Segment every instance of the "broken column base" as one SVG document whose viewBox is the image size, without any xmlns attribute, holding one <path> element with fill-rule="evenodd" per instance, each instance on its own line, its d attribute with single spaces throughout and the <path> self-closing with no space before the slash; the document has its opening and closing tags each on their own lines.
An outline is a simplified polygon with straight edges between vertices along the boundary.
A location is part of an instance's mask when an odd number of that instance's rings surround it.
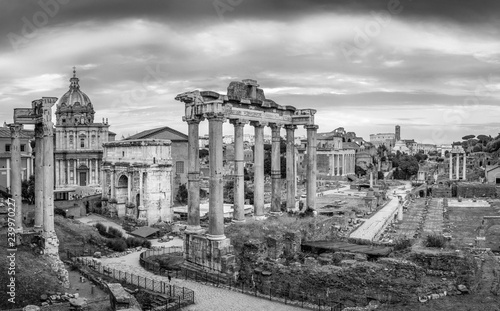
<svg viewBox="0 0 500 311">
<path fill-rule="evenodd" d="M 218 240 L 209 239 L 207 236 L 194 233 L 187 233 L 185 234 L 184 247 L 185 248 L 184 255 L 184 259 L 190 263 L 198 265 L 201 268 L 211 270 L 231 276 L 237 274 L 236 259 L 233 246 L 230 243 L 230 239 L 226 238 Z"/>
<path fill-rule="evenodd" d="M 44 248 L 44 253 L 47 254 L 53 254 L 57 255 L 58 253 L 59 241 L 55 232 L 43 232 L 43 237 L 45 241 Z"/>
</svg>

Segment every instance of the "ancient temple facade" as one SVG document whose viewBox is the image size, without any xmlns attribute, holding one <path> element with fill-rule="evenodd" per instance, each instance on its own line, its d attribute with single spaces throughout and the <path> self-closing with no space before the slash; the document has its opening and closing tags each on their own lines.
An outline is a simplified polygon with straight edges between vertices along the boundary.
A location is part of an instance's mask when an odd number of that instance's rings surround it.
<svg viewBox="0 0 500 311">
<path fill-rule="evenodd" d="M 91 100 L 85 93 L 80 90 L 79 80 L 74 69 L 69 89 L 56 103 L 55 146 L 54 155 L 55 185 L 56 189 L 78 186 L 97 186 L 101 184 L 100 172 L 102 167 L 103 147 L 103 143 L 114 140 L 115 134 L 109 131 L 109 126 L 107 119 L 100 123 L 95 123 L 94 118 L 95 112 Z"/>
</svg>

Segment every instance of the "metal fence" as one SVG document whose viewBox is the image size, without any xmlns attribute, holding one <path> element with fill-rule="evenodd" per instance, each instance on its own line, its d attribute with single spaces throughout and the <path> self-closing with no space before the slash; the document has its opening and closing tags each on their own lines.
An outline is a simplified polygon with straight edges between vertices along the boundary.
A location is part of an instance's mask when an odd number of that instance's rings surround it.
<svg viewBox="0 0 500 311">
<path fill-rule="evenodd" d="M 332 297 L 317 296 L 292 290 L 290 284 L 275 284 L 271 282 L 258 288 L 255 284 L 250 285 L 243 282 L 239 282 L 218 272 L 204 272 L 181 268 L 180 270 L 168 271 L 161 269 L 159 264 L 147 259 L 151 256 L 164 254 L 177 253 L 184 251 L 182 247 L 176 247 L 171 249 L 167 248 L 160 250 L 141 252 L 140 259 L 141 265 L 147 270 L 159 275 L 168 276 L 184 279 L 215 286 L 270 300 L 313 310 L 332 311 L 339 311 L 343 309 L 343 304 Z"/>
<path fill-rule="evenodd" d="M 180 287 L 146 277 L 123 271 L 100 264 L 91 258 L 80 257 L 75 259 L 76 261 L 83 264 L 98 273 L 141 288 L 169 296 L 171 298 L 167 304 L 158 310 L 178 310 L 183 307 L 190 304 L 194 304 L 194 291 L 184 287 Z"/>
</svg>

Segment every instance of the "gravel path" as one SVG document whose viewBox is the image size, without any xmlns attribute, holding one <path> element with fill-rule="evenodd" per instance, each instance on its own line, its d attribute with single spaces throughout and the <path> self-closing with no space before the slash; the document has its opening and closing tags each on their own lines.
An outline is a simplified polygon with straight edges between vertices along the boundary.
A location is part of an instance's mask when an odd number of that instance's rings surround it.
<svg viewBox="0 0 500 311">
<path fill-rule="evenodd" d="M 182 310 L 195 311 L 241 311 L 272 310 L 280 311 L 295 310 L 305 310 L 300 308 L 275 302 L 245 294 L 240 293 L 230 290 L 203 284 L 188 280 L 172 278 L 172 285 L 189 288 L 195 292 L 195 304 L 184 308 Z M 156 281 L 162 281 L 168 284 L 168 278 L 154 274 L 142 268 L 139 263 L 138 258 L 139 252 L 122 257 L 114 258 L 105 258 L 101 259 L 102 264 L 106 266 L 137 275 L 150 278 Z M 132 258 L 137 258 L 136 264 L 131 264 Z"/>
</svg>

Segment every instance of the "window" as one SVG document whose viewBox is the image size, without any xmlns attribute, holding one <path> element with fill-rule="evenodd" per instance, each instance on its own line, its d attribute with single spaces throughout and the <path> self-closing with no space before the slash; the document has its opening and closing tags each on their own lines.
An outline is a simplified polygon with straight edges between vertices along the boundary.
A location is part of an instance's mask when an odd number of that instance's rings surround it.
<svg viewBox="0 0 500 311">
<path fill-rule="evenodd" d="M 21 152 L 25 152 L 25 149 L 26 145 L 25 144 L 21 144 L 20 147 Z"/>
<path fill-rule="evenodd" d="M 10 152 L 10 149 L 11 145 L 10 144 L 6 144 L 5 147 L 5 152 Z"/>
<path fill-rule="evenodd" d="M 85 147 L 85 140 L 86 139 L 82 138 L 80 140 L 80 147 L 83 148 Z"/>
<path fill-rule="evenodd" d="M 176 174 L 183 174 L 184 172 L 184 161 L 177 161 L 176 164 Z"/>
<path fill-rule="evenodd" d="M 73 135 L 70 135 L 69 138 L 69 142 L 71 146 L 73 143 Z"/>
</svg>

